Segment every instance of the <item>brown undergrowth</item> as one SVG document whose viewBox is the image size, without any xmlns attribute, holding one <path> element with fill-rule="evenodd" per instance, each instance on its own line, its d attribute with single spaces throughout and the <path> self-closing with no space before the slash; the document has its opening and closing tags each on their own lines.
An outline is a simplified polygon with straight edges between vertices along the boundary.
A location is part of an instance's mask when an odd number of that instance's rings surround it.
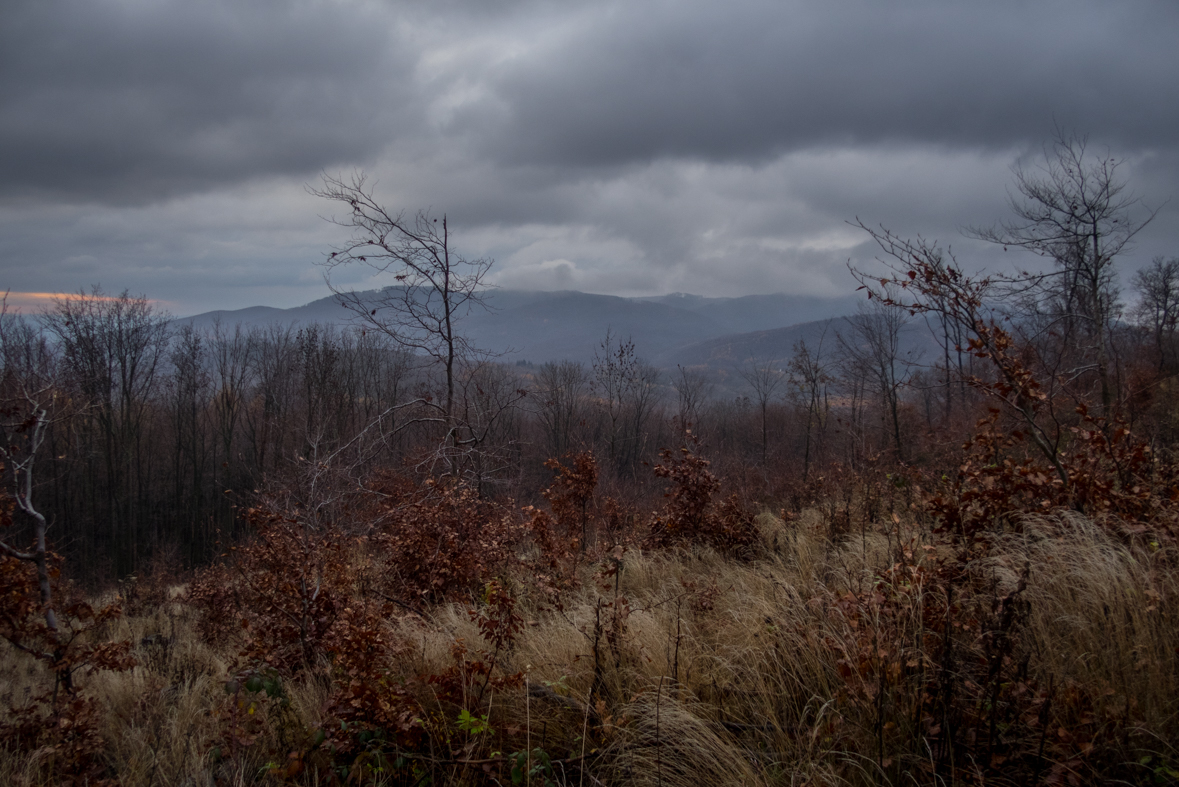
<svg viewBox="0 0 1179 787">
<path fill-rule="evenodd" d="M 1125 514 L 1148 511 L 1137 491 L 1088 515 L 1058 505 L 1020 514 L 978 476 L 961 475 L 958 505 L 979 523 L 967 532 L 937 514 L 955 487 L 910 473 L 845 478 L 838 497 L 787 515 L 751 515 L 727 497 L 694 448 L 665 455 L 666 505 L 645 516 L 597 494 L 592 456 L 557 462 L 544 508 L 486 501 L 457 484 L 396 485 L 373 498 L 368 531 L 335 532 L 304 520 L 300 511 L 263 502 L 249 514 L 257 536 L 193 579 L 184 595 L 157 582 L 152 604 L 141 603 L 146 585 L 123 588 L 124 616 L 103 621 L 102 639 L 131 642 L 135 668 L 79 674 L 77 692 L 90 708 L 95 777 L 126 785 L 347 784 L 933 784 L 1167 784 L 1179 777 L 1179 552 L 1167 529 Z M 45 750 L 9 741 L 0 759 L 0 782 L 51 784 L 63 781 Z M 10 705 L 39 678 L 34 665 L 10 650 L 1 663 Z M 1147 503 L 1166 510 L 1157 493 Z"/>
</svg>

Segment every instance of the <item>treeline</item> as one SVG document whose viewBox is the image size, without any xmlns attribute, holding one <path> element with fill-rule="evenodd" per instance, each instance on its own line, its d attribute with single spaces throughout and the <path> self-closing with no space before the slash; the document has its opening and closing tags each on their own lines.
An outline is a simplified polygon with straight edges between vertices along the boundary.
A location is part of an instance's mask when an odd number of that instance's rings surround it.
<svg viewBox="0 0 1179 787">
<path fill-rule="evenodd" d="M 372 429 L 363 431 L 402 391 L 405 359 L 363 336 L 309 328 L 301 331 L 218 329 L 206 334 L 187 328 L 176 329 L 143 298 L 107 297 L 96 291 L 91 297 L 64 299 L 38 319 L 5 319 L 3 351 L 5 401 L 16 416 L 44 407 L 49 427 L 32 476 L 41 509 L 51 521 L 51 539 L 68 554 L 84 555 L 118 576 L 134 571 L 138 561 L 163 546 L 179 547 L 189 561 L 209 555 L 219 529 L 232 531 L 241 496 L 271 477 L 286 475 L 297 461 L 313 462 L 350 441 L 353 454 L 376 457 L 388 448 Z M 20 420 L 4 438 L 19 443 Z"/>
<path fill-rule="evenodd" d="M 814 348 L 800 342 L 788 359 L 747 362 L 737 379 L 721 380 L 703 368 L 657 369 L 641 360 L 632 340 L 606 335 L 591 365 L 565 361 L 535 366 L 462 358 L 454 410 L 469 439 L 448 448 L 447 425 L 430 407 L 444 396 L 442 370 L 376 331 L 317 325 L 252 327 L 219 325 L 208 331 L 175 325 L 143 298 L 94 293 L 65 299 L 37 317 L 5 316 L 2 346 L 5 445 L 18 457 L 34 409 L 46 410 L 45 437 L 30 474 L 39 510 L 48 518 L 50 542 L 98 576 L 123 576 L 138 570 L 145 559 L 169 549 L 190 566 L 211 558 L 219 539 L 232 538 L 255 491 L 281 489 L 306 510 L 347 503 L 341 489 L 362 489 L 374 473 L 406 473 L 419 478 L 449 472 L 454 453 L 462 456 L 461 471 L 483 496 L 533 500 L 550 479 L 544 460 L 587 449 L 600 458 L 606 483 L 625 496 L 651 494 L 655 484 L 648 467 L 661 448 L 699 440 L 718 474 L 753 501 L 802 502 L 832 469 L 854 470 L 868 463 L 892 465 L 935 463 L 943 447 L 956 447 L 990 403 L 979 382 L 996 380 L 994 368 L 974 369 L 975 355 L 952 335 L 950 316 L 936 316 L 930 326 L 943 341 L 941 358 L 903 353 L 900 333 L 914 316 L 877 298 Z M 1159 260 L 1137 278 L 1139 307 L 1133 322 L 1119 321 L 1107 332 L 1109 368 L 1118 413 L 1161 447 L 1171 443 L 1176 425 L 1168 404 L 1177 355 L 1174 291 L 1179 262 Z M 1075 332 L 1044 330 L 1033 314 L 1022 316 L 1021 352 L 1036 361 L 1064 429 L 1077 423 L 1076 404 L 1101 401 L 1097 368 Z"/>
<path fill-rule="evenodd" d="M 207 331 L 176 325 L 143 298 L 94 292 L 85 297 L 64 298 L 38 316 L 5 315 L 0 348 L 6 443 L 13 460 L 22 453 L 34 413 L 44 410 L 44 439 L 30 467 L 36 507 L 48 518 L 51 543 L 101 576 L 134 573 L 146 557 L 171 548 L 189 565 L 210 558 L 219 538 L 232 538 L 243 508 L 261 489 L 283 489 L 307 508 L 326 483 L 362 485 L 373 472 L 406 472 L 420 477 L 448 472 L 453 451 L 462 453 L 462 473 L 486 496 L 529 496 L 547 483 L 544 460 L 586 448 L 599 455 L 613 485 L 649 486 L 647 463 L 690 430 L 704 437 L 717 460 L 763 473 L 767 462 L 790 463 L 799 449 L 805 466 L 821 460 L 831 451 L 832 412 L 843 411 L 835 378 L 802 346 L 789 372 L 771 364 L 751 366 L 752 396 L 716 396 L 716 383 L 702 370 L 679 368 L 673 376 L 640 361 L 633 342 L 606 336 L 592 365 L 561 361 L 533 367 L 462 358 L 455 411 L 468 437 L 457 450 L 447 450 L 446 424 L 430 407 L 445 395 L 439 365 L 412 353 L 377 331 L 316 325 L 251 327 L 219 325 Z M 863 414 L 860 383 L 850 387 L 850 412 Z M 874 445 L 874 439 L 858 433 L 844 447 Z"/>
</svg>

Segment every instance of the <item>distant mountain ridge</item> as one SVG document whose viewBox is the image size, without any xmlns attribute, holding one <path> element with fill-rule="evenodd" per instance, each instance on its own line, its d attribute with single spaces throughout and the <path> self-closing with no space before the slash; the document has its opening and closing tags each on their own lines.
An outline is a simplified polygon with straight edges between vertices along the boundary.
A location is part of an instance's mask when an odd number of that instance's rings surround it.
<svg viewBox="0 0 1179 787">
<path fill-rule="evenodd" d="M 773 364 L 779 368 L 785 367 L 794 356 L 796 346 L 802 341 L 812 356 L 829 360 L 839 352 L 840 336 L 853 344 L 858 340 L 848 316 L 840 316 L 773 329 L 721 336 L 676 349 L 655 357 L 654 362 L 665 369 L 680 365 L 686 367 L 705 367 L 718 374 L 720 380 L 740 380 L 739 372 L 749 367 L 750 361 Z M 924 320 L 909 320 L 900 330 L 898 351 L 902 362 L 920 364 L 935 361 L 940 351 L 936 338 Z"/>
<path fill-rule="evenodd" d="M 734 352 L 743 342 L 735 337 L 840 317 L 852 313 L 860 299 L 854 296 L 827 298 L 780 293 L 727 298 L 715 298 L 679 293 L 661 296 L 632 298 L 567 291 L 548 292 L 498 289 L 486 293 L 488 309 L 463 316 L 460 329 L 479 347 L 501 355 L 505 363 L 525 360 L 536 363 L 567 359 L 589 363 L 608 330 L 620 338 L 633 338 L 639 355 L 662 366 L 701 356 L 688 348 L 727 337 Z M 284 324 L 328 323 L 342 326 L 357 324 L 357 317 L 331 296 L 287 310 L 262 306 L 230 311 L 212 311 L 176 321 L 207 329 L 219 320 L 225 326 Z"/>
</svg>

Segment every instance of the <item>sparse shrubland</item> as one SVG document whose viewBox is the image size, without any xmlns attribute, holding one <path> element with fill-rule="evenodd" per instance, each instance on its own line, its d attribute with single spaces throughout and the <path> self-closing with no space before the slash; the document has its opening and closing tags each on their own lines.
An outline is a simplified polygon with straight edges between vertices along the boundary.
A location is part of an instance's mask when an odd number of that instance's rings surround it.
<svg viewBox="0 0 1179 787">
<path fill-rule="evenodd" d="M 182 588 L 146 576 L 116 599 L 125 606 L 88 634 L 98 641 L 131 642 L 136 666 L 80 674 L 71 695 L 88 703 L 69 723 L 84 726 L 93 749 L 69 748 L 71 731 L 47 725 L 37 739 L 7 735 L 0 775 L 8 784 L 873 784 L 1092 783 L 1116 779 L 1135 784 L 1170 783 L 1179 772 L 1179 556 L 1171 530 L 1060 509 L 1009 516 L 969 539 L 931 527 L 927 492 L 899 483 L 853 490 L 845 505 L 759 514 L 736 550 L 689 512 L 723 510 L 707 465 L 687 448 L 679 460 L 694 472 L 671 474 L 667 508 L 647 513 L 640 528 L 599 539 L 607 505 L 584 482 L 590 458 L 559 464 L 551 512 L 473 500 L 463 487 L 434 482 L 374 500 L 373 529 L 363 534 L 311 530 L 297 512 L 260 509 L 250 512 L 257 533 Z M 4 664 L 6 701 L 37 697 L 48 676 L 28 658 L 9 648 Z M 696 522 L 673 529 L 680 536 L 667 546 L 668 522 Z"/>
</svg>

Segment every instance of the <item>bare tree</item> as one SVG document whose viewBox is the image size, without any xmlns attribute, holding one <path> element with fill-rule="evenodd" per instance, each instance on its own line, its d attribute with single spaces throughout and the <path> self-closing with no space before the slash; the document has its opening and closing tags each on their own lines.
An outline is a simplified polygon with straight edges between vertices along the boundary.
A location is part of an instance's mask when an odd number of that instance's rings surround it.
<svg viewBox="0 0 1179 787">
<path fill-rule="evenodd" d="M 1134 312 L 1135 322 L 1150 332 L 1158 354 L 1159 372 L 1174 364 L 1175 339 L 1179 323 L 1179 256 L 1167 260 L 1160 256 L 1154 258 L 1149 266 L 1138 271 L 1133 278 L 1133 285 L 1140 297 Z"/>
<path fill-rule="evenodd" d="M 411 216 L 390 210 L 378 203 L 363 174 L 354 174 L 349 180 L 324 175 L 322 188 L 309 189 L 313 195 L 344 205 L 348 212 L 330 221 L 353 231 L 350 239 L 330 253 L 324 263 L 327 282 L 341 302 L 368 326 L 415 353 L 422 353 L 441 365 L 444 375 L 444 393 L 441 401 L 423 401 L 444 427 L 445 454 L 450 475 L 460 475 L 460 451 L 471 446 L 476 439 L 456 415 L 456 396 L 461 360 L 479 355 L 477 350 L 459 330 L 457 322 L 474 308 L 483 308 L 482 291 L 485 278 L 493 263 L 489 258 L 467 259 L 453 248 L 447 217 L 435 218 L 426 210 Z M 375 275 L 391 274 L 397 283 L 373 294 L 344 289 L 332 282 L 332 274 L 341 267 L 364 266 Z"/>
<path fill-rule="evenodd" d="M 880 299 L 875 299 L 861 305 L 857 314 L 849 318 L 851 329 L 847 334 L 837 333 L 844 365 L 849 375 L 868 381 L 880 399 L 882 429 L 891 433 L 894 450 L 898 458 L 903 458 L 899 413 L 900 392 L 910 377 L 909 359 L 903 356 L 900 343 L 901 333 L 909 318 L 904 309 L 890 304 Z"/>
<path fill-rule="evenodd" d="M 965 406 L 967 395 L 967 381 L 972 357 L 967 349 L 970 333 L 970 326 L 963 323 L 947 301 L 948 293 L 936 290 L 929 293 L 927 297 L 931 302 L 930 310 L 922 313 L 923 320 L 940 348 L 942 356 L 940 382 L 944 399 L 944 422 L 948 424 L 953 417 L 955 397 Z M 926 253 L 926 262 L 944 276 L 952 262 L 949 254 L 936 245 L 924 243 L 918 239 Z M 867 229 L 857 222 L 854 226 Z"/>
<path fill-rule="evenodd" d="M 140 551 L 142 530 L 154 525 L 149 515 L 148 488 L 153 478 L 149 465 L 151 446 L 148 434 L 151 401 L 156 392 L 157 379 L 167 353 L 171 328 L 167 314 L 159 312 L 147 298 L 132 296 L 126 291 L 117 296 L 108 296 L 97 286 L 90 291 L 56 300 L 53 309 L 41 317 L 44 326 L 55 338 L 61 354 L 61 371 L 90 405 L 87 422 L 81 425 L 91 441 L 88 450 L 99 457 L 105 476 L 102 486 L 106 499 L 93 506 L 92 517 L 110 527 L 112 553 L 118 574 L 133 572 Z"/>
<path fill-rule="evenodd" d="M 6 292 L 0 300 L 0 380 L 5 392 L 0 407 L 0 457 L 8 476 L 8 487 L 18 509 L 33 522 L 32 546 L 26 550 L 14 545 L 11 532 L 0 534 L 0 554 L 12 559 L 32 563 L 35 568 L 39 598 L 48 641 L 55 653 L 32 652 L 26 644 L 11 638 L 12 645 L 41 659 L 56 663 L 61 661 L 58 639 L 60 629 L 52 588 L 52 572 L 47 541 L 48 521 L 35 500 L 36 486 L 34 476 L 37 458 L 53 418 L 52 410 L 56 399 L 56 358 L 42 336 L 38 336 L 29 324 L 8 314 Z M 69 689 L 69 671 L 58 669 L 58 677 Z"/>
<path fill-rule="evenodd" d="M 699 428 L 701 417 L 701 409 L 710 397 L 715 386 L 706 370 L 677 365 L 677 372 L 673 379 L 672 385 L 678 394 L 678 412 L 677 416 L 680 428 L 685 431 L 692 426 Z"/>
<path fill-rule="evenodd" d="M 1009 199 L 1014 218 L 989 228 L 971 228 L 967 234 L 993 243 L 1026 249 L 1052 260 L 1056 271 L 1036 279 L 1041 286 L 1031 302 L 1041 306 L 1047 305 L 1065 343 L 1082 341 L 1089 346 L 1098 380 L 1103 414 L 1113 405 L 1109 368 L 1109 334 L 1119 306 L 1115 260 L 1158 212 L 1149 210 L 1143 218 L 1136 217 L 1142 201 L 1128 190 L 1117 171 L 1123 162 L 1108 155 L 1093 155 L 1086 137 L 1058 131 L 1044 154 L 1044 162 L 1033 170 L 1015 168 L 1015 184 L 1018 195 Z"/>
<path fill-rule="evenodd" d="M 356 448 L 358 456 L 370 456 L 376 451 L 390 452 L 394 447 L 393 440 L 399 433 L 401 409 L 396 406 L 403 401 L 413 358 L 409 351 L 393 343 L 381 333 L 362 330 L 348 333 L 343 337 L 351 374 L 355 379 L 353 384 L 352 405 L 355 409 L 353 430 L 364 430 L 370 424 L 377 423 L 370 436 L 358 442 Z"/>
<path fill-rule="evenodd" d="M 648 419 L 655 404 L 655 397 L 660 375 L 659 370 L 639 358 L 636 354 L 633 340 L 620 341 L 609 329 L 593 359 L 594 379 L 606 418 L 608 456 L 612 466 L 620 474 L 632 466 L 641 453 Z"/>
<path fill-rule="evenodd" d="M 345 360 L 339 333 L 333 325 L 322 325 L 313 323 L 299 328 L 295 337 L 297 364 L 300 386 L 300 403 L 303 419 L 301 455 L 311 462 L 319 462 L 323 457 L 337 448 L 340 442 L 348 439 L 345 423 L 351 403 L 345 380 Z"/>
<path fill-rule="evenodd" d="M 273 324 L 250 330 L 248 341 L 250 364 L 249 378 L 252 382 L 248 405 L 244 412 L 245 433 L 250 449 L 250 462 L 256 484 L 266 472 L 278 469 L 284 456 L 290 457 L 294 453 L 287 450 L 291 430 L 286 427 L 296 398 L 297 362 L 295 339 L 291 326 Z"/>
<path fill-rule="evenodd" d="M 456 403 L 466 436 L 465 475 L 481 496 L 487 491 L 489 483 L 520 467 L 520 404 L 527 394 L 516 374 L 503 365 L 488 361 L 479 361 L 464 369 Z"/>
<path fill-rule="evenodd" d="M 213 447 L 209 426 L 212 377 L 209 370 L 205 337 L 191 325 L 185 325 L 177 332 L 170 355 L 171 372 L 164 382 L 164 394 L 167 413 L 172 424 L 172 437 L 175 442 L 172 458 L 173 493 L 175 510 L 188 532 L 188 544 L 197 548 L 196 558 L 202 557 L 203 541 L 201 527 L 206 518 L 205 505 L 207 492 L 206 471 L 210 469 Z M 153 534 L 153 548 L 159 545 L 160 534 L 157 529 Z"/>
<path fill-rule="evenodd" d="M 993 305 L 996 298 L 1012 291 L 1013 280 L 1008 277 L 971 277 L 965 274 L 952 255 L 926 239 L 909 240 L 901 238 L 886 229 L 874 229 L 857 222 L 877 243 L 885 255 L 880 261 L 888 271 L 885 277 L 850 268 L 870 299 L 887 307 L 915 313 L 943 313 L 950 319 L 968 328 L 968 349 L 973 356 L 990 362 L 992 379 L 971 376 L 968 382 L 1017 418 L 1033 444 L 1052 465 L 1066 488 L 1072 481 L 1061 454 L 1068 429 L 1056 408 L 1054 391 L 1044 389 L 1022 359 L 1011 336 L 1000 324 Z"/>
<path fill-rule="evenodd" d="M 788 377 L 795 396 L 806 412 L 806 421 L 804 427 L 804 454 L 803 481 L 807 481 L 813 453 L 820 454 L 823 448 L 830 410 L 830 400 L 829 389 L 833 379 L 826 369 L 822 354 L 825 332 L 813 354 L 802 339 L 794 345 L 794 354 L 787 367 Z"/>
<path fill-rule="evenodd" d="M 762 362 L 750 361 L 748 366 L 739 370 L 740 377 L 752 388 L 761 419 L 761 463 L 765 466 L 768 450 L 768 407 L 776 392 L 786 379 L 784 372 L 769 361 Z"/>
<path fill-rule="evenodd" d="M 574 431 L 583 417 L 584 399 L 590 388 L 590 376 L 582 363 L 572 361 L 546 362 L 540 367 L 537 378 L 539 400 L 538 413 L 545 432 L 547 445 L 546 455 L 553 458 L 561 457 L 574 449 Z"/>
<path fill-rule="evenodd" d="M 619 341 L 609 328 L 595 355 L 592 364 L 597 391 L 607 419 L 607 445 L 609 462 L 616 471 L 620 468 L 620 456 L 623 428 L 624 410 L 630 390 L 635 384 L 637 362 L 633 340 Z"/>
<path fill-rule="evenodd" d="M 661 402 L 661 391 L 662 371 L 654 365 L 640 359 L 636 369 L 635 383 L 630 404 L 629 435 L 628 444 L 631 448 L 631 467 L 638 465 L 648 445 L 651 424 L 655 421 L 656 411 Z"/>
<path fill-rule="evenodd" d="M 213 385 L 212 412 L 216 439 L 215 444 L 220 451 L 220 461 L 214 461 L 213 472 L 215 508 L 223 525 L 232 523 L 232 508 L 228 499 L 216 491 L 235 487 L 243 473 L 239 452 L 235 450 L 235 440 L 247 409 L 250 378 L 250 361 L 255 334 L 244 331 L 239 323 L 230 332 L 217 321 L 209 338 Z"/>
</svg>

